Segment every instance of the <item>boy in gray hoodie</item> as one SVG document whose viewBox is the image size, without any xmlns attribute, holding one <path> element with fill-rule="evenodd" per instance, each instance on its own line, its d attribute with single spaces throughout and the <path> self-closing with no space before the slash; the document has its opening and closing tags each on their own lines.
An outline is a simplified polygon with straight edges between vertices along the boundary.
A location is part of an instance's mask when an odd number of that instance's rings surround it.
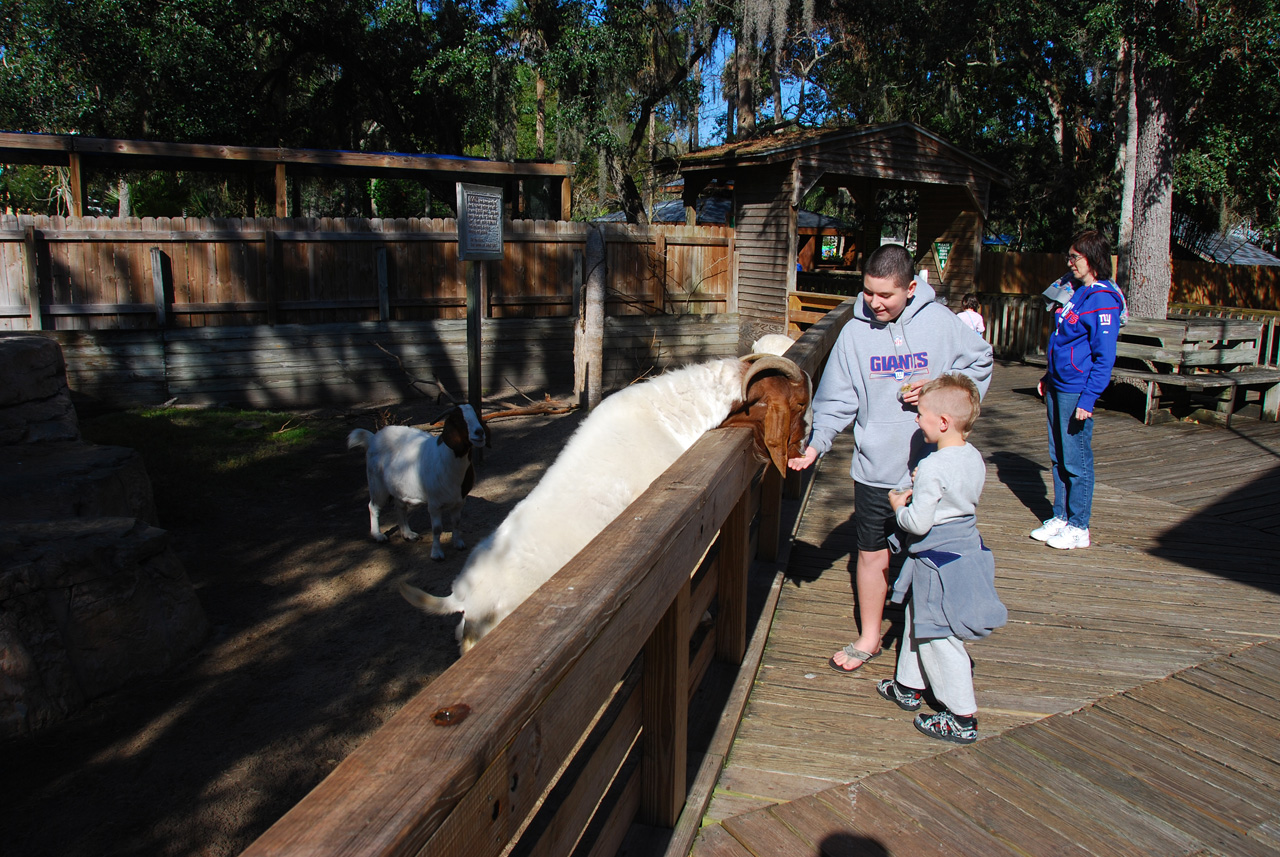
<svg viewBox="0 0 1280 857">
<path fill-rule="evenodd" d="M 858 552 L 854 574 L 861 636 L 828 659 L 837 672 L 852 673 L 880 653 L 884 603 L 889 590 L 889 537 L 896 525 L 887 492 L 910 483 L 910 471 L 928 451 L 915 423 L 919 390 L 929 378 L 955 371 L 970 377 L 984 396 L 989 385 L 993 363 L 991 346 L 936 298 L 933 288 L 914 278 L 913 259 L 903 246 L 881 245 L 865 262 L 863 290 L 856 303 L 854 313 L 838 337 L 813 400 L 813 431 L 805 454 L 788 462 L 790 468 L 802 471 L 830 450 L 834 437 L 854 421 L 856 453 L 850 473 L 855 481 L 854 505 Z"/>
</svg>

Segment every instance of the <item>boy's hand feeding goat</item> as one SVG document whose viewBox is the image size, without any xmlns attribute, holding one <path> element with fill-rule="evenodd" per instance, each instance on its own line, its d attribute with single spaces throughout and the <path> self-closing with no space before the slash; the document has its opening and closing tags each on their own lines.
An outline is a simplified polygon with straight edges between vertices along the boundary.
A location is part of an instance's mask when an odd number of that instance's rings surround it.
<svg viewBox="0 0 1280 857">
<path fill-rule="evenodd" d="M 432 559 L 443 560 L 442 535 L 447 528 L 452 534 L 455 548 L 464 550 L 465 544 L 460 531 L 461 507 L 476 478 L 470 457 L 473 447 L 489 446 L 489 432 L 470 404 L 451 409 L 446 416 L 442 432 L 437 436 L 408 426 L 386 426 L 375 434 L 363 429 L 355 429 L 348 435 L 347 448 L 365 447 L 369 493 L 370 536 L 381 543 L 388 538 L 381 530 L 379 517 L 384 508 L 393 507 L 402 537 L 415 541 L 420 536 L 408 526 L 408 510 L 414 506 L 427 504 L 432 520 Z"/>
<path fill-rule="evenodd" d="M 802 451 L 809 434 L 808 410 L 812 392 L 811 380 L 794 362 L 777 356 L 755 354 L 742 359 L 724 359 L 688 366 L 624 389 L 604 399 L 576 431 L 540 481 L 495 530 L 472 551 L 449 596 L 437 597 L 402 582 L 400 591 L 409 602 L 432 614 L 464 613 L 456 631 L 461 649 L 464 653 L 579 552 L 706 431 L 721 426 L 746 426 L 754 429 L 757 452 L 785 473 L 786 460 Z"/>
</svg>

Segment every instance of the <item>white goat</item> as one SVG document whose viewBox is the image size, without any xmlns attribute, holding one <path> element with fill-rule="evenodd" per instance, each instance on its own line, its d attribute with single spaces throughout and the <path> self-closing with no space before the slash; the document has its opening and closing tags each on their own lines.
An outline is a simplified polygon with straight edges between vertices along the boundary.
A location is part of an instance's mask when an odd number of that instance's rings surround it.
<svg viewBox="0 0 1280 857">
<path fill-rule="evenodd" d="M 470 404 L 449 410 L 439 436 L 407 426 L 386 426 L 375 434 L 363 429 L 355 429 L 348 435 L 347 448 L 365 447 L 369 494 L 370 535 L 377 541 L 386 542 L 388 537 L 380 531 L 380 512 L 390 506 L 394 508 L 402 537 L 414 541 L 420 537 L 408 524 L 408 510 L 426 503 L 432 519 L 432 559 L 443 560 L 442 535 L 447 528 L 452 534 L 455 548 L 464 550 L 465 544 L 460 531 L 461 507 L 475 480 L 471 457 L 472 447 L 489 446 L 489 432 Z"/>
<path fill-rule="evenodd" d="M 437 597 L 402 582 L 401 593 L 414 605 L 437 616 L 463 612 L 456 633 L 463 654 L 578 553 L 706 431 L 725 424 L 754 427 L 758 453 L 785 472 L 786 458 L 800 455 L 809 433 L 807 414 L 812 391 L 810 379 L 791 361 L 771 355 L 754 355 L 741 359 L 724 359 L 688 366 L 624 389 L 604 399 L 575 432 L 536 486 L 471 554 L 447 597 Z"/>
<path fill-rule="evenodd" d="M 752 346 L 751 353 L 762 354 L 773 354 L 782 357 L 795 342 L 786 334 L 766 334 L 755 341 Z"/>
</svg>

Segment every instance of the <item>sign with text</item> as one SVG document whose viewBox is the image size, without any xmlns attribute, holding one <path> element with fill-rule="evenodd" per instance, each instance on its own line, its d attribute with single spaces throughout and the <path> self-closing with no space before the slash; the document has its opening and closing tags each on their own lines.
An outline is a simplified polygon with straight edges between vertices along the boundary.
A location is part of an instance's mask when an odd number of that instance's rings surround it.
<svg viewBox="0 0 1280 857">
<path fill-rule="evenodd" d="M 501 187 L 457 183 L 458 238 L 459 258 L 464 261 L 501 259 L 503 255 L 503 196 Z"/>
<path fill-rule="evenodd" d="M 943 242 L 939 241 L 933 243 L 933 248 L 935 260 L 939 272 L 940 278 L 945 272 L 947 263 L 952 247 L 952 242 Z"/>
</svg>

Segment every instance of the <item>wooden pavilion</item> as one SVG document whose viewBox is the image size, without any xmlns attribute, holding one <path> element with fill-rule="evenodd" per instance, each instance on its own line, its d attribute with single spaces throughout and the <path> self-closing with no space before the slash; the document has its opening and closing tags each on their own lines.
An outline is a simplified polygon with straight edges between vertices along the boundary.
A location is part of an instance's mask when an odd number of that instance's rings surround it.
<svg viewBox="0 0 1280 857">
<path fill-rule="evenodd" d="M 869 248 L 880 245 L 881 223 L 874 221 L 876 191 L 887 189 L 916 190 L 919 211 L 916 265 L 925 268 L 942 295 L 973 289 L 981 259 L 982 239 L 992 183 L 1009 184 L 1009 176 L 916 124 L 903 122 L 878 126 L 793 130 L 710 148 L 684 156 L 679 162 L 688 223 L 697 222 L 693 207 L 703 189 L 713 182 L 733 182 L 739 304 L 744 338 L 787 329 L 787 295 L 796 289 L 797 213 L 807 194 L 816 188 L 847 189 L 865 215 L 859 244 Z"/>
<path fill-rule="evenodd" d="M 543 212 L 537 219 L 570 219 L 572 164 L 543 162 L 505 162 L 451 155 L 365 152 L 161 142 L 28 133 L 0 133 L 0 163 L 45 165 L 66 168 L 70 175 L 72 217 L 84 216 L 86 178 L 90 170 L 115 171 L 142 170 L 240 173 L 245 179 L 246 207 L 252 217 L 256 207 L 256 178 L 265 172 L 274 178 L 274 217 L 290 217 L 288 177 L 387 178 L 466 182 L 502 186 L 513 218 L 518 218 L 535 208 L 534 201 L 540 201 Z M 300 215 L 295 197 L 293 216 Z"/>
</svg>

